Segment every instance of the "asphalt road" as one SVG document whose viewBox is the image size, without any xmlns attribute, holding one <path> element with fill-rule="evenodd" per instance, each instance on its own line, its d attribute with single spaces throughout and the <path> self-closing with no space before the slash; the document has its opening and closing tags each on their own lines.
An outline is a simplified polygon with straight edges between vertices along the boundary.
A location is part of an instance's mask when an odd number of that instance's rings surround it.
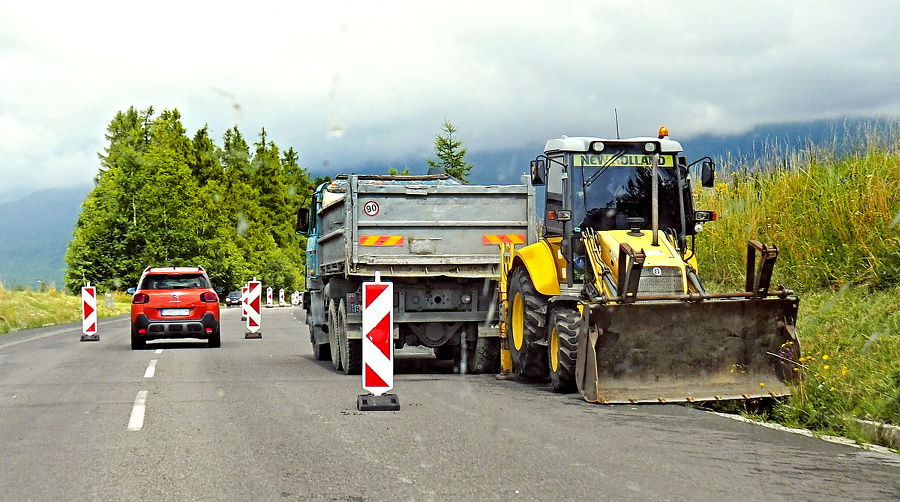
<svg viewBox="0 0 900 502">
<path fill-rule="evenodd" d="M 401 402 L 401 412 L 357 412 L 356 399 L 362 392 L 360 378 L 334 372 L 328 363 L 313 360 L 300 308 L 263 309 L 261 339 L 247 340 L 237 309 L 223 309 L 222 348 L 209 349 L 197 341 L 153 342 L 143 351 L 130 350 L 127 318 L 102 319 L 99 325 L 100 342 L 80 342 L 80 324 L 0 336 L 0 501 L 106 500 L 222 500 L 411 501 L 716 500 L 900 500 L 900 455 L 846 446 L 763 427 L 680 406 L 600 406 L 550 392 L 545 385 L 531 385 L 487 375 L 454 375 L 450 366 L 418 351 L 398 351 L 394 391 Z"/>
</svg>

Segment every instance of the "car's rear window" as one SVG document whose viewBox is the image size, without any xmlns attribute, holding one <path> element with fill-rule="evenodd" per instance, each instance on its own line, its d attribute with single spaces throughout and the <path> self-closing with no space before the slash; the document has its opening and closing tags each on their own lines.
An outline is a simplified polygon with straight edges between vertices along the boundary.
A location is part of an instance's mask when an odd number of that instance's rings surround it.
<svg viewBox="0 0 900 502">
<path fill-rule="evenodd" d="M 160 289 L 178 289 L 201 288 L 210 288 L 209 284 L 206 278 L 201 274 L 154 274 L 145 276 L 140 288 L 145 290 Z"/>
</svg>

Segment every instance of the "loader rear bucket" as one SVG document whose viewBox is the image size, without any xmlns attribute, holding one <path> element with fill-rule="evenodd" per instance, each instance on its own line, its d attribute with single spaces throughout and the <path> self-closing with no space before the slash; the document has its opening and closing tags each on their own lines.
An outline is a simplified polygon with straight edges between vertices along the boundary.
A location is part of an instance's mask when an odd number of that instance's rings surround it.
<svg viewBox="0 0 900 502">
<path fill-rule="evenodd" d="M 745 399 L 788 395 L 790 391 L 787 383 L 796 376 L 800 349 L 794 330 L 799 301 L 795 297 L 771 298 L 716 299 L 697 302 L 673 301 L 653 301 L 624 304 L 585 304 L 577 346 L 576 380 L 579 391 L 586 401 L 604 403 L 691 402 Z"/>
</svg>

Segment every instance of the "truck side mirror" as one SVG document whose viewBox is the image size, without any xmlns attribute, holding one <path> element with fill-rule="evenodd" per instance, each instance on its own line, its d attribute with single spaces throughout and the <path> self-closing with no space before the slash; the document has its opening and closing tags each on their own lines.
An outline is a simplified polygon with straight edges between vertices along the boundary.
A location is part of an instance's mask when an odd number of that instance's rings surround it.
<svg viewBox="0 0 900 502">
<path fill-rule="evenodd" d="M 702 187 L 710 188 L 714 187 L 715 183 L 715 163 L 711 161 L 707 160 L 702 163 L 701 168 L 701 183 Z"/>
<path fill-rule="evenodd" d="M 533 186 L 541 186 L 545 185 L 546 181 L 547 170 L 545 162 L 543 159 L 536 159 L 531 161 L 530 165 L 531 175 L 531 182 Z"/>
<path fill-rule="evenodd" d="M 297 233 L 307 233 L 309 229 L 309 221 L 310 213 L 309 209 L 305 207 L 298 208 L 297 216 L 297 220 L 295 229 Z"/>
</svg>

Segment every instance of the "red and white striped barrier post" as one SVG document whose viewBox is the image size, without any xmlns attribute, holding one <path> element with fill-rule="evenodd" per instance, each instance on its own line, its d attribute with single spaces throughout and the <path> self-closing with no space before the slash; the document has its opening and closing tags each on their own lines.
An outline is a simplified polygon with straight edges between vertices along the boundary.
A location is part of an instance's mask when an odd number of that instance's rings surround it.
<svg viewBox="0 0 900 502">
<path fill-rule="evenodd" d="M 394 394 L 384 394 L 393 388 L 393 283 L 380 281 L 380 273 L 376 272 L 375 281 L 363 283 L 362 338 L 362 387 L 372 395 L 359 395 L 358 400 L 358 411 L 400 411 L 399 398 Z"/>
<path fill-rule="evenodd" d="M 266 302 L 266 308 L 273 308 L 273 291 L 271 287 L 267 287 Z"/>
<path fill-rule="evenodd" d="M 283 308 L 286 304 L 285 299 L 285 293 L 284 289 L 279 289 L 279 306 Z"/>
<path fill-rule="evenodd" d="M 258 331 L 261 323 L 260 302 L 262 288 L 260 282 L 254 279 L 248 283 L 247 316 L 247 332 L 244 339 L 253 338 L 261 338 L 262 334 Z"/>
<path fill-rule="evenodd" d="M 247 320 L 248 300 L 248 289 L 249 289 L 248 285 L 243 285 L 241 288 L 241 320 Z"/>
<path fill-rule="evenodd" d="M 295 290 L 291 295 L 291 303 L 294 307 L 295 306 L 299 305 L 300 301 L 300 292 Z"/>
<path fill-rule="evenodd" d="M 81 337 L 81 341 L 99 341 L 99 335 L 97 331 L 96 292 L 96 288 L 92 286 L 88 282 L 87 286 L 81 288 L 83 323 L 83 333 Z"/>
</svg>

